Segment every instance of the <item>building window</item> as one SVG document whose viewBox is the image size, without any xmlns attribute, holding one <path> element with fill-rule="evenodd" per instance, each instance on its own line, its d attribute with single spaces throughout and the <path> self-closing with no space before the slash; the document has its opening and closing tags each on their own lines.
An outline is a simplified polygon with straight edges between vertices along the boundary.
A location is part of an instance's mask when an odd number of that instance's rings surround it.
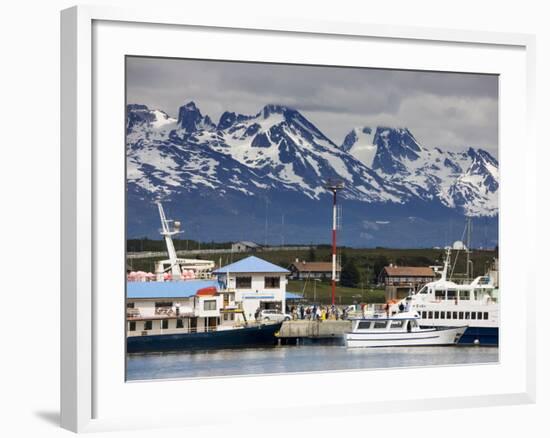
<svg viewBox="0 0 550 438">
<path fill-rule="evenodd" d="M 144 324 L 144 330 L 152 330 L 152 321 L 145 321 Z"/>
<path fill-rule="evenodd" d="M 250 289 L 252 286 L 252 277 L 243 277 L 240 276 L 236 277 L 236 288 L 246 289 Z"/>
<path fill-rule="evenodd" d="M 223 318 L 224 321 L 228 321 L 229 319 L 229 315 L 228 313 L 224 313 Z"/>
<path fill-rule="evenodd" d="M 172 302 L 155 302 L 155 308 L 170 308 L 174 305 L 173 304 Z"/>
<path fill-rule="evenodd" d="M 268 289 L 278 289 L 280 286 L 280 277 L 265 277 L 265 288 Z"/>
<path fill-rule="evenodd" d="M 183 319 L 177 319 L 176 322 L 176 328 L 181 328 L 185 327 L 183 325 Z"/>
<path fill-rule="evenodd" d="M 127 308 L 130 308 L 128 309 L 133 308 L 131 309 L 135 308 L 135 303 L 133 302 L 128 302 L 127 304 Z"/>
<path fill-rule="evenodd" d="M 169 320 L 162 320 L 162 329 L 168 329 L 169 327 Z"/>
<path fill-rule="evenodd" d="M 204 309 L 205 311 L 209 311 L 216 310 L 216 300 L 205 300 L 204 303 Z"/>
<path fill-rule="evenodd" d="M 130 323 L 129 321 L 129 331 L 135 331 L 136 329 L 136 323 L 135 321 L 131 321 Z"/>
</svg>

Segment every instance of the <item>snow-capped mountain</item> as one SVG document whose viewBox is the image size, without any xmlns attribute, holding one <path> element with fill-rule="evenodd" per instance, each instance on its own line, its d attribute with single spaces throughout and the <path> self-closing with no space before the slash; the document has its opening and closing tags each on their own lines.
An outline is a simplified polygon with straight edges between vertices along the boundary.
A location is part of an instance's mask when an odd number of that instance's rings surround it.
<svg viewBox="0 0 550 438">
<path fill-rule="evenodd" d="M 410 131 L 404 128 L 364 127 L 354 129 L 346 136 L 342 145 L 338 146 L 297 110 L 279 105 L 267 105 L 256 114 L 248 115 L 224 112 L 217 123 L 202 113 L 193 101 L 181 106 L 176 120 L 163 111 L 137 104 L 127 105 L 127 175 L 130 209 L 140 210 L 135 203 L 146 203 L 161 197 L 174 203 L 207 198 L 215 202 L 218 211 L 223 208 L 237 216 L 249 199 L 256 207 L 255 214 L 259 215 L 259 204 L 276 203 L 289 214 L 295 213 L 297 222 L 306 222 L 318 200 L 328 195 L 324 186 L 329 178 L 343 179 L 346 188 L 341 195 L 356 210 L 358 225 L 365 210 L 372 212 L 392 211 L 397 216 L 433 210 L 457 215 L 494 216 L 498 213 L 498 161 L 486 151 L 470 148 L 462 152 L 446 152 L 439 149 L 428 149 L 419 144 Z M 213 210 L 204 209 L 204 215 L 216 214 Z M 157 230 L 156 218 L 150 218 Z"/>
<path fill-rule="evenodd" d="M 450 208 L 456 208 L 471 216 L 495 216 L 498 212 L 498 161 L 484 150 L 469 148 L 463 152 L 444 151 L 439 148 L 430 149 L 422 147 L 407 128 L 398 128 L 378 127 L 376 128 L 365 127 L 352 130 L 346 137 L 341 147 L 385 179 L 406 188 L 420 198 L 426 200 L 438 200 L 444 205 Z"/>
</svg>

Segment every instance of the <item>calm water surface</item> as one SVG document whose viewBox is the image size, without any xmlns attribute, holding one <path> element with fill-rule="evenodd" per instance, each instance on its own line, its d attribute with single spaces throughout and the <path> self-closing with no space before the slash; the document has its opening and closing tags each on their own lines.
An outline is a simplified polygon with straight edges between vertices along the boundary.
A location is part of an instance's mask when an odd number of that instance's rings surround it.
<svg viewBox="0 0 550 438">
<path fill-rule="evenodd" d="M 342 346 L 316 345 L 284 346 L 264 348 L 145 354 L 129 354 L 127 358 L 127 380 L 137 380 L 231 376 L 253 374 L 265 374 L 377 368 L 493 363 L 498 362 L 498 348 L 473 346 L 413 347 L 364 348 L 348 349 Z"/>
</svg>

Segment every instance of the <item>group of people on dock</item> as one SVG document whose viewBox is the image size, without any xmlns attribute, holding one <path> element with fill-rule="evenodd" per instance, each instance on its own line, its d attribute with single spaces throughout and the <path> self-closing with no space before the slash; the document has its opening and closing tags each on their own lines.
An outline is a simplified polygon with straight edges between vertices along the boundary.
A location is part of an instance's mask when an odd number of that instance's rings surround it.
<svg viewBox="0 0 550 438">
<path fill-rule="evenodd" d="M 333 305 L 310 305 L 290 306 L 289 312 L 293 320 L 318 320 L 316 321 L 333 320 L 346 319 L 348 315 L 346 307 L 340 307 Z"/>
</svg>

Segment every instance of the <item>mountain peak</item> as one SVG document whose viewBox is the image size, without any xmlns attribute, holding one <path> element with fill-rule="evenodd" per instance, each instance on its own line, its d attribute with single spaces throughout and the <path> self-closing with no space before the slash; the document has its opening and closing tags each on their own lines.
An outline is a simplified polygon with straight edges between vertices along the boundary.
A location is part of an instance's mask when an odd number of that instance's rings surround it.
<svg viewBox="0 0 550 438">
<path fill-rule="evenodd" d="M 209 116 L 203 116 L 194 101 L 190 101 L 179 108 L 177 124 L 179 129 L 187 134 L 191 134 L 201 129 L 209 129 L 215 127 Z"/>
<path fill-rule="evenodd" d="M 298 112 L 294 109 L 280 104 L 268 104 L 263 107 L 261 113 L 264 118 L 268 118 L 271 114 L 281 114 L 286 116 L 294 114 Z"/>
</svg>

